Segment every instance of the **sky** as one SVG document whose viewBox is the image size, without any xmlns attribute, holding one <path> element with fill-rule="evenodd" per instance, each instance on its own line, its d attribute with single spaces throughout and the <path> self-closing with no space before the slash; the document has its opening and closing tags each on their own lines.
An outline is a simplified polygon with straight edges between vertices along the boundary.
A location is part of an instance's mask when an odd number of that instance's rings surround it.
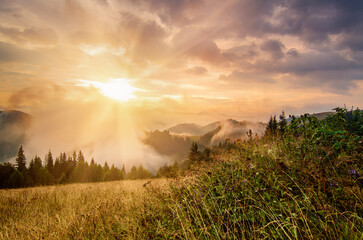
<svg viewBox="0 0 363 240">
<path fill-rule="evenodd" d="M 82 92 L 97 90 L 95 86 L 81 81 L 108 83 L 114 79 L 127 79 L 132 87 L 136 88 L 134 101 L 141 105 L 165 111 L 178 111 L 182 114 L 208 114 L 212 117 L 229 117 L 265 120 L 269 115 L 284 110 L 291 113 L 327 111 L 334 107 L 343 105 L 361 107 L 363 100 L 363 15 L 363 1 L 315 0 L 308 1 L 216 0 L 121 0 L 78 0 L 0 0 L 0 106 L 35 111 L 40 103 L 25 96 L 25 91 L 32 95 L 58 88 L 69 89 L 58 96 L 54 93 L 45 93 L 49 97 L 74 98 Z M 21 100 L 13 96 L 23 94 Z"/>
<path fill-rule="evenodd" d="M 18 109 L 32 114 L 40 119 L 57 119 L 56 125 L 66 122 L 79 122 L 82 127 L 87 120 L 106 115 L 103 110 L 113 114 L 115 109 L 132 117 L 137 128 L 152 129 L 169 127 L 175 123 L 192 122 L 203 124 L 229 118 L 241 120 L 267 121 L 271 114 L 279 114 L 283 109 L 288 114 L 297 114 L 329 111 L 336 106 L 363 107 L 363 1 L 353 0 L 273 0 L 106 0 L 0 0 L 0 107 Z"/>
</svg>

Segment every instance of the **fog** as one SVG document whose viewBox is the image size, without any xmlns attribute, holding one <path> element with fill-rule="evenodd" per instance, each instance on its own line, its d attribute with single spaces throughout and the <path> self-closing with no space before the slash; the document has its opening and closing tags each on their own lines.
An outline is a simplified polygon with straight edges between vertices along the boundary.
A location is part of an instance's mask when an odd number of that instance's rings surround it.
<svg viewBox="0 0 363 240">
<path fill-rule="evenodd" d="M 213 136 L 212 141 L 211 139 L 211 144 L 216 144 L 220 142 L 225 140 L 226 138 L 230 138 L 233 140 L 239 139 L 243 140 L 247 140 L 248 139 L 248 135 L 247 134 L 250 129 L 252 132 L 252 137 L 260 137 L 264 135 L 266 127 L 266 124 L 259 122 L 249 122 L 247 121 L 237 122 L 233 120 L 226 120 L 221 123 L 221 128 L 219 132 Z"/>
<path fill-rule="evenodd" d="M 158 155 L 155 151 L 141 142 L 145 128 L 149 127 L 156 120 L 148 117 L 147 110 L 130 102 L 119 102 L 105 97 L 92 87 L 86 88 L 73 86 L 69 87 L 48 84 L 44 86 L 27 88 L 13 94 L 9 100 L 13 108 L 30 108 L 29 113 L 33 116 L 31 127 L 27 130 L 24 148 L 28 163 L 36 154 L 43 159 L 46 153 L 51 150 L 54 158 L 64 151 L 68 155 L 81 150 L 84 154 L 88 163 L 93 158 L 97 162 L 103 165 L 106 160 L 110 164 L 121 168 L 124 163 L 127 170 L 134 165 L 138 166 L 141 164 L 153 173 L 161 166 L 171 161 L 167 157 Z"/>
</svg>

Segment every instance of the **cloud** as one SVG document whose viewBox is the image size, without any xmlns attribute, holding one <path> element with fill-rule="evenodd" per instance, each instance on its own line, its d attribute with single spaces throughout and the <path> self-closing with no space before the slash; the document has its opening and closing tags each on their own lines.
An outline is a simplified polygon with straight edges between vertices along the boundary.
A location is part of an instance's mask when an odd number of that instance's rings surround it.
<svg viewBox="0 0 363 240">
<path fill-rule="evenodd" d="M 299 36 L 307 42 L 318 43 L 329 40 L 329 36 L 344 33 L 348 33 L 348 35 L 357 31 L 361 31 L 363 24 L 363 18 L 361 12 L 363 8 L 362 2 L 358 1 L 353 1 L 343 2 L 338 0 L 328 1 L 323 0 L 317 1 L 296 1 L 287 1 L 282 5 L 283 9 L 277 18 L 277 24 L 272 28 L 273 32 L 280 34 L 287 34 Z"/>
<path fill-rule="evenodd" d="M 122 40 L 124 46 L 129 54 L 133 57 L 142 57 L 150 60 L 159 61 L 167 54 L 168 48 L 165 42 L 165 38 L 167 37 L 167 33 L 164 28 L 155 22 L 156 21 L 143 19 L 129 12 L 121 12 L 122 19 L 119 24 L 119 29 L 123 36 Z"/>
<path fill-rule="evenodd" d="M 13 43 L 24 44 L 29 43 L 27 44 L 44 45 L 52 45 L 56 43 L 58 38 L 56 33 L 51 29 L 31 28 L 27 28 L 23 30 L 22 30 L 15 28 L 11 28 L 5 27 L 0 25 L 0 34 L 4 37 L 9 41 Z"/>
<path fill-rule="evenodd" d="M 288 50 L 286 54 L 289 56 L 296 57 L 300 56 L 299 55 L 299 53 L 296 48 L 292 48 Z"/>
<path fill-rule="evenodd" d="M 274 81 L 269 75 L 265 74 L 258 73 L 252 72 L 247 72 L 236 70 L 233 71 L 233 72 L 228 75 L 220 75 L 219 79 L 221 80 L 225 80 L 229 82 L 234 82 L 244 84 L 256 84 L 269 83 L 267 84 L 275 83 L 275 79 Z"/>
<path fill-rule="evenodd" d="M 236 57 L 233 53 L 225 53 L 221 51 L 218 47 L 215 42 L 208 40 L 201 42 L 192 47 L 187 53 L 189 56 L 197 58 L 207 63 L 214 65 L 228 65 L 233 61 L 237 59 L 237 55 Z"/>
<path fill-rule="evenodd" d="M 306 90 L 306 101 L 310 101 L 312 92 L 324 92 L 319 98 L 334 102 L 352 99 L 357 102 L 362 101 L 361 92 L 363 69 L 362 37 L 363 33 L 362 1 L 317 0 L 297 1 L 279 0 L 275 1 L 255 0 L 196 0 L 138 0 L 134 1 L 100 0 L 86 1 L 64 0 L 55 1 L 21 0 L 0 0 L 0 56 L 1 84 L 0 93 L 3 97 L 16 89 L 36 85 L 40 81 L 64 84 L 81 79 L 99 81 L 122 77 L 134 79 L 139 88 L 146 90 L 138 96 L 155 101 L 165 95 L 179 97 L 178 101 L 188 104 L 185 109 L 198 105 L 200 113 L 214 104 L 210 99 L 221 100 L 221 104 L 212 110 L 224 116 L 223 111 L 231 112 L 244 96 L 259 100 L 286 92 L 299 94 Z M 226 106 L 222 99 L 230 99 L 231 105 Z M 202 99 L 209 99 L 202 103 L 196 104 Z M 275 104 L 284 102 L 281 97 Z M 192 86 L 200 89 L 185 88 Z M 0 105 L 6 105 L 1 99 Z"/>
<path fill-rule="evenodd" d="M 207 73 L 208 72 L 207 68 L 198 66 L 197 66 L 190 68 L 186 70 L 186 72 L 197 75 L 203 75 Z"/>
<path fill-rule="evenodd" d="M 266 40 L 261 46 L 261 50 L 262 50 L 270 54 L 271 58 L 274 60 L 278 60 L 282 58 L 284 56 L 283 49 L 285 49 L 285 47 L 283 43 L 281 41 L 277 40 Z"/>
</svg>

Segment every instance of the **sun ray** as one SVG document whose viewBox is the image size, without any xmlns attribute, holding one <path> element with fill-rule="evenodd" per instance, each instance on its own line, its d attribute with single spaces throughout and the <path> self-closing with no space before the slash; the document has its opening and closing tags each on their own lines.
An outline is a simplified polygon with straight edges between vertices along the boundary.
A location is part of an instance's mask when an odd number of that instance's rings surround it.
<svg viewBox="0 0 363 240">
<path fill-rule="evenodd" d="M 84 80 L 80 80 L 78 81 L 82 83 L 78 85 L 87 87 L 92 86 L 98 89 L 104 96 L 123 102 L 124 102 L 137 98 L 135 97 L 134 92 L 139 90 L 139 89 L 132 86 L 131 86 L 129 82 L 131 80 L 124 78 L 118 78 L 116 79 L 110 79 L 108 83 L 97 82 Z"/>
</svg>

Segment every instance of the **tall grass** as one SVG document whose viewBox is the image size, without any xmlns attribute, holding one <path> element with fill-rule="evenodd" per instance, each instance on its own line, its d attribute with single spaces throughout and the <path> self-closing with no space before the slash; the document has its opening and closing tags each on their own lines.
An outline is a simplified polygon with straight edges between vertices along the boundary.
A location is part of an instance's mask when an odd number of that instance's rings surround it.
<svg viewBox="0 0 363 240">
<path fill-rule="evenodd" d="M 206 239 L 351 239 L 363 239 L 362 200 L 362 193 L 356 179 L 349 176 L 348 168 L 341 178 L 336 178 L 333 184 L 328 184 L 330 189 L 324 189 L 307 182 L 296 171 L 302 166 L 291 158 L 278 142 L 267 142 L 260 141 L 247 143 L 242 146 L 235 146 L 228 151 L 218 156 L 214 163 L 208 165 L 203 168 L 202 173 L 193 184 L 185 184 L 181 187 L 172 187 L 172 192 L 166 199 L 163 195 L 159 200 L 162 204 L 163 212 L 154 218 L 168 231 L 162 235 L 155 234 L 147 236 L 151 238 Z M 158 229 L 160 225 L 151 225 Z"/>
<path fill-rule="evenodd" d="M 75 184 L 7 190 L 0 190 L 0 239 L 121 239 L 125 238 L 130 239 L 140 239 L 139 229 L 144 229 L 138 219 L 144 212 L 145 205 L 152 206 L 151 200 L 145 190 L 144 184 L 147 180 L 122 181 L 86 184 Z M 148 186 L 153 185 L 156 190 L 161 193 L 165 188 L 165 184 L 169 181 L 162 179 L 155 179 Z"/>
<path fill-rule="evenodd" d="M 199 151 L 195 149 L 195 161 L 187 164 L 194 176 L 175 181 L 168 179 L 139 180 L 131 181 L 71 185 L 0 191 L 0 239 L 190 239 L 363 239 L 363 174 L 362 111 L 356 112 L 351 124 L 345 119 L 346 113 L 342 110 L 328 121 L 320 122 L 306 115 L 294 120 L 282 136 L 268 136 L 262 139 L 250 139 L 246 142 L 229 143 L 213 148 L 209 157 L 205 159 L 198 157 Z"/>
</svg>

